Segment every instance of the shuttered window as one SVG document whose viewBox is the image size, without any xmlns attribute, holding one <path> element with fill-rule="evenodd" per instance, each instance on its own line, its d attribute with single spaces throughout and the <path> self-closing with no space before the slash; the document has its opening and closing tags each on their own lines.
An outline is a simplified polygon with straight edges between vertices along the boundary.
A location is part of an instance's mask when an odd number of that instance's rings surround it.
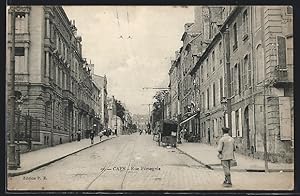
<svg viewBox="0 0 300 196">
<path fill-rule="evenodd" d="M 236 137 L 236 121 L 235 116 L 236 118 L 235 111 L 232 111 L 231 113 L 232 127 L 232 137 Z"/>
<path fill-rule="evenodd" d="M 286 38 L 282 36 L 277 36 L 277 63 L 279 67 L 279 69 L 286 69 L 287 65 L 286 67 Z"/>
<path fill-rule="evenodd" d="M 291 110 L 290 97 L 279 97 L 279 108 L 280 126 L 280 139 L 283 140 L 291 140 L 292 138 L 292 128 L 291 117 Z"/>
<path fill-rule="evenodd" d="M 248 56 L 248 66 L 247 64 L 248 68 L 248 87 L 250 87 L 252 83 L 251 80 L 251 67 L 250 54 Z"/>
</svg>

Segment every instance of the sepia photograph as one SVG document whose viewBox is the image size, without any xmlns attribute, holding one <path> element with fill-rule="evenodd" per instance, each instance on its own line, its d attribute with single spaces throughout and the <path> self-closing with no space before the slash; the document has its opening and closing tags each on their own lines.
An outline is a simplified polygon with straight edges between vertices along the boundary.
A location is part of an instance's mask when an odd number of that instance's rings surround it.
<svg viewBox="0 0 300 196">
<path fill-rule="evenodd" d="M 5 134 L 6 192 L 27 191 L 100 191 L 259 191 L 294 191 L 294 62 L 293 7 L 288 5 L 190 5 L 144 6 L 123 5 L 6 5 L 6 89 Z"/>
</svg>

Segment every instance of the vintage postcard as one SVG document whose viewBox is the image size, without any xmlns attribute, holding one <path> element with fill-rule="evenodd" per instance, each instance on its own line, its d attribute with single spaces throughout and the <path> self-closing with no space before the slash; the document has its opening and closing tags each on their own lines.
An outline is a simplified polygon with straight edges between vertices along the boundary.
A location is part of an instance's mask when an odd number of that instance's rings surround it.
<svg viewBox="0 0 300 196">
<path fill-rule="evenodd" d="M 294 66 L 293 7 L 288 5 L 272 6 L 237 6 L 221 5 L 207 6 L 81 6 L 20 5 L 7 7 L 6 80 L 6 99 L 7 105 L 6 118 L 7 192 L 42 190 L 74 191 L 175 190 L 185 191 L 224 190 L 294 190 L 294 111 L 293 72 Z"/>
</svg>

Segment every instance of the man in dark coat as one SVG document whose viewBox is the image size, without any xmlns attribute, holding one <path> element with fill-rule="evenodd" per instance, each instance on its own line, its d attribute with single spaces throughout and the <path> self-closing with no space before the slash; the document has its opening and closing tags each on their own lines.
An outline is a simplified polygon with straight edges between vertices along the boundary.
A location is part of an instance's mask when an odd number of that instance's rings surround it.
<svg viewBox="0 0 300 196">
<path fill-rule="evenodd" d="M 92 129 L 90 133 L 91 144 L 95 143 L 94 142 L 94 131 Z"/>
</svg>

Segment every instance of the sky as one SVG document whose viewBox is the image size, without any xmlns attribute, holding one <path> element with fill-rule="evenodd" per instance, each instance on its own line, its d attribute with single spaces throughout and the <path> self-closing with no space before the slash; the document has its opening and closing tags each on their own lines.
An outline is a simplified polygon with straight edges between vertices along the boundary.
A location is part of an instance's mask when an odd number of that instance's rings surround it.
<svg viewBox="0 0 300 196">
<path fill-rule="evenodd" d="M 194 21 L 194 7 L 166 6 L 63 6 L 69 20 L 75 20 L 75 24 L 78 30 L 78 35 L 82 36 L 83 57 L 92 62 L 95 66 L 95 74 L 100 75 L 106 75 L 108 82 L 108 92 L 109 96 L 114 95 L 116 99 L 120 100 L 132 114 L 149 114 L 148 104 L 152 103 L 156 90 L 143 90 L 144 87 L 167 87 L 169 82 L 168 71 L 171 65 L 171 59 L 175 59 L 175 51 L 182 47 L 181 37 L 184 31 L 184 24 L 189 23 Z"/>
</svg>

